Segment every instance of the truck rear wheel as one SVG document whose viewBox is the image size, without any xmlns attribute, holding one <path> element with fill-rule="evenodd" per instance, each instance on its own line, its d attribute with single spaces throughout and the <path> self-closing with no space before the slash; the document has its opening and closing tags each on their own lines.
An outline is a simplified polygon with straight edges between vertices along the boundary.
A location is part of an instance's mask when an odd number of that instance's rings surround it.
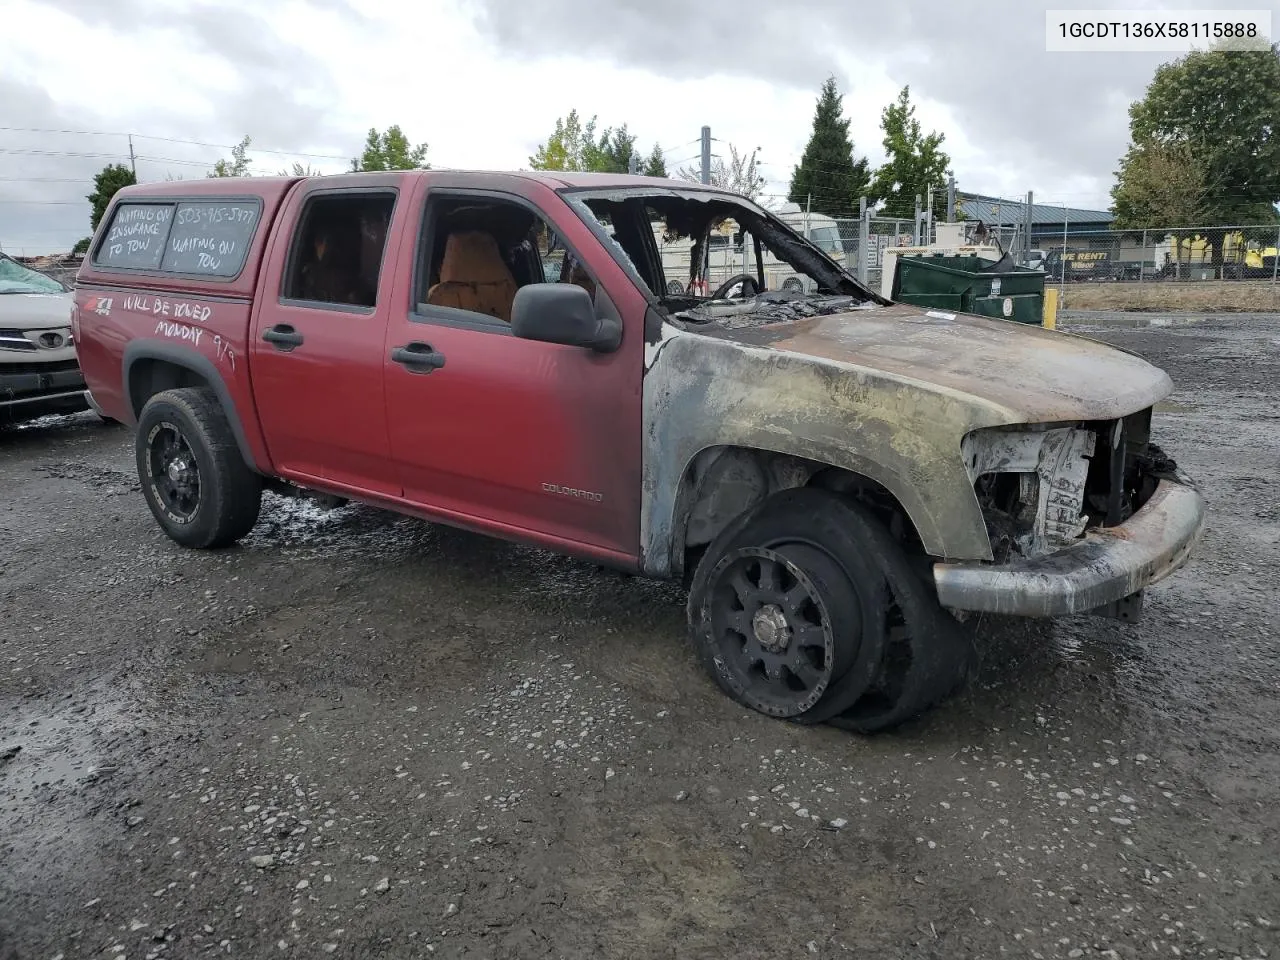
<svg viewBox="0 0 1280 960">
<path fill-rule="evenodd" d="M 182 388 L 160 392 L 148 400 L 139 418 L 135 440 L 136 463 L 145 498 L 158 523 L 169 537 L 181 545 L 196 548 L 215 548 L 229 545 L 246 535 L 258 520 L 263 480 L 244 463 L 226 416 L 212 390 L 205 388 Z"/>
<path fill-rule="evenodd" d="M 966 676 L 971 660 L 969 643 L 914 572 L 901 547 L 867 510 L 824 490 L 798 489 L 778 494 L 732 523 L 706 551 L 693 578 L 688 608 L 691 639 L 702 663 L 723 690 L 740 703 L 768 715 L 808 724 L 825 722 L 865 732 L 888 729 L 924 711 L 955 689 Z"/>
</svg>

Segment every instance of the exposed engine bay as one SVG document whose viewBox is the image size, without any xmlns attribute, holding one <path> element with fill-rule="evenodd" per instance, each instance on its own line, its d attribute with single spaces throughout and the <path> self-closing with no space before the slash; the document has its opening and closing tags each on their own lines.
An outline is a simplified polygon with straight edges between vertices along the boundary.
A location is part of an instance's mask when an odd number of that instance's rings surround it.
<svg viewBox="0 0 1280 960">
<path fill-rule="evenodd" d="M 976 431 L 963 439 L 962 452 L 986 521 L 996 563 L 1003 563 L 1014 557 L 1036 558 L 1067 546 L 1093 528 L 1117 526 L 1134 514 L 1153 494 L 1159 479 L 1177 479 L 1177 464 L 1150 440 L 1151 408 L 1118 420 L 1068 425 L 1032 425 Z"/>
<path fill-rule="evenodd" d="M 672 312 L 674 319 L 697 325 L 715 323 L 727 329 L 740 329 L 819 316 L 848 312 L 860 309 L 873 309 L 875 305 L 856 297 L 847 295 L 805 294 L 784 290 L 764 292 L 748 298 L 710 300 L 706 299 L 668 297 L 664 302 Z"/>
</svg>

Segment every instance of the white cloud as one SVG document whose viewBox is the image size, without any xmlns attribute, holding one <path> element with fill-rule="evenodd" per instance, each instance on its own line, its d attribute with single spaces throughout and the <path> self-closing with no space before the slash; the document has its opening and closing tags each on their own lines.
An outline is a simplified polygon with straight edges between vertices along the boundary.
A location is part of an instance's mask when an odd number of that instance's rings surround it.
<svg viewBox="0 0 1280 960">
<path fill-rule="evenodd" d="M 710 123 L 717 153 L 758 147 L 772 193 L 782 193 L 808 138 L 817 89 L 828 72 L 837 75 L 856 147 L 876 164 L 881 158 L 879 112 L 908 82 L 923 126 L 944 130 L 961 188 L 1016 197 L 1033 188 L 1040 199 L 1104 206 L 1112 169 L 1125 144 L 1125 111 L 1135 81 L 1099 85 L 1098 116 L 1086 123 L 1091 154 L 1056 149 L 1045 137 L 1064 135 L 1035 111 L 1053 111 L 1052 88 L 1034 76 L 1011 77 L 971 68 L 970 47 L 945 22 L 935 29 L 931 4 L 898 2 L 849 34 L 850 13 L 834 12 L 831 29 L 823 26 L 824 0 L 762 10 L 748 6 L 716 37 L 690 12 L 668 16 L 655 1 L 593 0 L 594 5 L 474 0 L 287 0 L 277 6 L 230 0 L 214 7 L 184 0 L 9 0 L 0 45 L 0 99 L 11 127 L 134 133 L 140 177 L 201 176 L 227 148 L 248 133 L 255 172 L 271 173 L 296 159 L 334 173 L 360 151 L 367 129 L 398 123 L 414 141 L 428 141 L 432 165 L 517 170 L 571 107 L 605 125 L 626 122 L 646 154 L 655 142 L 667 149 L 668 168 L 694 163 L 700 127 Z M 65 249 L 87 232 L 90 179 L 105 163 L 128 158 L 125 138 L 1 131 L 0 166 L 0 244 L 31 250 Z M 994 45 L 1017 42 L 995 13 L 984 18 L 985 40 Z M 955 85 L 978 86 L 990 95 L 959 96 L 936 60 L 955 56 Z M 1023 121 L 1007 117 L 1011 95 Z"/>
</svg>

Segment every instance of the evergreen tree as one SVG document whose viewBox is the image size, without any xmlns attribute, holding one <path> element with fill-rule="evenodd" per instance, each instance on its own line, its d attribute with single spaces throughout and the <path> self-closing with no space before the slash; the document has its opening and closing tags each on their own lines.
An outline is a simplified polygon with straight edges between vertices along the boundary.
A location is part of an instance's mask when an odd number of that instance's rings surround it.
<svg viewBox="0 0 1280 960">
<path fill-rule="evenodd" d="M 946 184 L 950 159 L 940 148 L 945 136 L 935 131 L 923 136 L 920 123 L 914 116 L 915 110 L 909 99 L 909 87 L 904 87 L 896 101 L 882 111 L 883 144 L 887 160 L 876 172 L 870 191 L 871 202 L 884 205 L 879 212 L 885 217 L 910 218 L 914 216 L 916 196 L 920 196 L 923 207 L 929 190 Z"/>
<path fill-rule="evenodd" d="M 636 136 L 628 132 L 625 122 L 619 129 L 606 128 L 597 143 L 588 148 L 586 156 L 584 169 L 595 172 L 628 173 L 631 156 L 635 150 Z"/>
<path fill-rule="evenodd" d="M 668 172 L 665 163 L 665 157 L 659 145 L 655 144 L 641 171 L 642 174 L 646 176 L 664 178 L 668 177 Z"/>
<path fill-rule="evenodd" d="M 794 170 L 788 194 L 788 200 L 803 207 L 811 200 L 813 210 L 837 218 L 854 218 L 857 214 L 859 197 L 866 193 L 870 178 L 866 157 L 855 160 L 854 148 L 848 133 L 850 121 L 842 116 L 842 95 L 838 92 L 834 75 L 824 83 L 816 104 L 812 133 L 799 163 Z"/>
</svg>

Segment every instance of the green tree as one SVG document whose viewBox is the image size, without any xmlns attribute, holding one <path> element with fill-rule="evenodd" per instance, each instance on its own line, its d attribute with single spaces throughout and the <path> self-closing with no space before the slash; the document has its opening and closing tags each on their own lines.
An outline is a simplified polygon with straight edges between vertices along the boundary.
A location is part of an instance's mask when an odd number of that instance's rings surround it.
<svg viewBox="0 0 1280 960">
<path fill-rule="evenodd" d="M 1186 143 L 1150 141 L 1131 145 L 1121 163 L 1112 192 L 1115 229 L 1138 230 L 1200 226 L 1210 217 L 1205 207 L 1205 172 Z"/>
<path fill-rule="evenodd" d="M 813 210 L 838 218 L 851 218 L 857 215 L 858 198 L 866 193 L 869 182 L 869 172 L 866 157 L 855 159 L 853 144 L 849 136 L 850 121 L 843 117 L 842 98 L 833 75 L 825 81 L 816 102 L 812 132 L 799 163 L 794 169 L 788 192 L 788 200 L 803 207 L 811 201 Z"/>
<path fill-rule="evenodd" d="M 627 124 L 606 128 L 597 136 L 596 132 L 598 119 L 595 115 L 585 122 L 574 108 L 564 117 L 557 119 L 553 132 L 528 160 L 533 170 L 628 173 L 632 155 L 636 154 L 639 171 L 652 176 L 666 176 L 666 170 L 660 148 L 656 145 L 646 161 L 637 154 L 636 145 L 638 137 L 630 132 Z"/>
<path fill-rule="evenodd" d="M 72 255 L 77 255 L 86 254 L 92 242 L 92 237 L 84 237 L 76 242 L 71 251 Z"/>
<path fill-rule="evenodd" d="M 1276 221 L 1275 203 L 1280 202 L 1280 44 L 1265 49 L 1239 50 L 1226 43 L 1206 51 L 1196 51 L 1158 68 L 1142 99 L 1129 107 L 1131 144 L 1120 166 L 1113 197 L 1126 223 L 1165 226 L 1154 220 L 1190 209 L 1203 226 L 1269 223 Z M 1152 180 L 1171 171 L 1177 174 L 1175 181 L 1157 190 Z M 1215 244 L 1215 260 L 1220 259 L 1220 246 Z"/>
<path fill-rule="evenodd" d="M 284 168 L 279 171 L 278 175 L 284 177 L 312 177 L 324 175 L 320 170 L 312 167 L 308 164 L 303 164 L 299 162 L 294 162 L 290 168 Z"/>
<path fill-rule="evenodd" d="M 597 143 L 587 150 L 585 169 L 596 172 L 625 173 L 629 172 L 630 159 L 635 150 L 636 136 L 628 132 L 626 123 L 616 129 L 608 128 L 604 131 Z"/>
<path fill-rule="evenodd" d="M 351 171 L 374 171 L 430 169 L 430 165 L 426 162 L 427 144 L 423 143 L 413 146 L 398 125 L 391 125 L 382 134 L 375 128 L 369 129 L 362 157 L 351 161 Z"/>
<path fill-rule="evenodd" d="M 232 160 L 221 159 L 216 162 L 212 171 L 206 175 L 211 178 L 236 177 L 250 177 L 250 162 L 247 156 L 247 151 L 251 143 L 251 138 L 247 134 L 232 150 Z"/>
<path fill-rule="evenodd" d="M 883 145 L 887 161 L 876 171 L 868 196 L 873 203 L 882 204 L 881 214 L 890 217 L 909 218 L 914 216 L 916 196 L 920 196 L 923 203 L 928 191 L 946 183 L 951 160 L 940 148 L 946 136 L 936 131 L 924 135 L 909 96 L 909 87 L 904 87 L 896 100 L 882 111 L 881 125 L 884 132 Z"/>
<path fill-rule="evenodd" d="M 104 167 L 94 178 L 94 191 L 86 197 L 91 204 L 91 229 L 96 231 L 107 208 L 117 191 L 124 187 L 137 184 L 136 177 L 131 168 L 122 164 L 114 164 Z"/>
<path fill-rule="evenodd" d="M 643 175 L 647 176 L 664 178 L 668 177 L 668 172 L 666 167 L 664 155 L 659 145 L 655 144 L 641 171 Z"/>
<path fill-rule="evenodd" d="M 586 155 L 595 143 L 594 135 L 596 120 L 594 116 L 584 124 L 581 120 L 576 109 L 572 109 L 565 118 L 557 118 L 553 132 L 546 142 L 539 145 L 534 155 L 529 157 L 530 167 L 535 170 L 580 171 L 585 169 Z"/>
</svg>

